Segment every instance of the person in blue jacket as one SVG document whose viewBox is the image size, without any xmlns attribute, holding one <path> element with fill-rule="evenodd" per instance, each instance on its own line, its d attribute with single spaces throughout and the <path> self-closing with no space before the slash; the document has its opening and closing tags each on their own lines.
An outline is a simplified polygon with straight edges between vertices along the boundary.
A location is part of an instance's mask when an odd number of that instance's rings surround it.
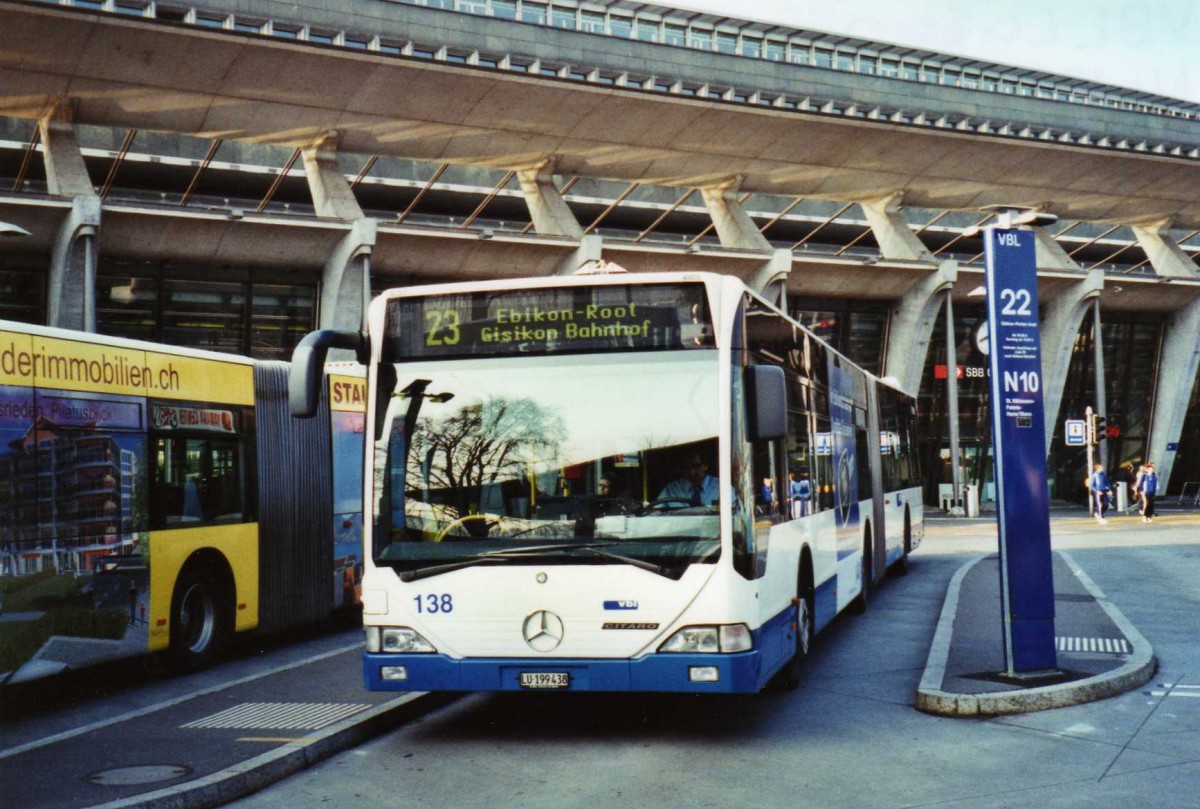
<svg viewBox="0 0 1200 809">
<path fill-rule="evenodd" d="M 1111 490 L 1111 486 L 1102 464 L 1098 462 L 1094 464 L 1093 471 L 1089 479 L 1089 489 L 1094 502 L 1096 519 L 1102 524 L 1108 523 L 1103 514 L 1107 511 L 1109 493 Z"/>
<path fill-rule="evenodd" d="M 1143 505 L 1142 514 L 1144 522 L 1148 523 L 1153 521 L 1155 517 L 1155 501 L 1157 489 L 1157 477 L 1153 461 L 1148 461 L 1145 466 L 1145 471 L 1141 478 L 1140 489 Z"/>
</svg>

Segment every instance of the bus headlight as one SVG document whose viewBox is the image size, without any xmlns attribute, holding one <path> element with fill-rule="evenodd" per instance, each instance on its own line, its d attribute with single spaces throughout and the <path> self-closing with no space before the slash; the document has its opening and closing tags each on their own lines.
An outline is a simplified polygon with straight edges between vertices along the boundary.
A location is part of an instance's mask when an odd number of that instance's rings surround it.
<svg viewBox="0 0 1200 809">
<path fill-rule="evenodd" d="M 423 637 L 413 629 L 405 627 L 389 627 L 365 626 L 367 652 L 375 653 L 436 653 L 436 648 Z"/>
<path fill-rule="evenodd" d="M 733 624 L 731 625 L 691 626 L 679 630 L 660 646 L 658 652 L 675 653 L 728 653 L 746 651 L 752 648 L 752 635 L 746 624 Z"/>
</svg>

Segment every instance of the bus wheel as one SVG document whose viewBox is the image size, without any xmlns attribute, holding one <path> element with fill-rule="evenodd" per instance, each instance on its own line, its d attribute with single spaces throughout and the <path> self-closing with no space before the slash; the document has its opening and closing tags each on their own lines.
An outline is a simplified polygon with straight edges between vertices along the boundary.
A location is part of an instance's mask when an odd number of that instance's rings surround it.
<svg viewBox="0 0 1200 809">
<path fill-rule="evenodd" d="M 773 684 L 780 690 L 793 691 L 799 686 L 803 669 L 810 654 L 814 633 L 814 599 L 811 574 L 806 571 L 801 573 L 797 590 L 796 611 L 794 620 L 795 640 L 795 649 L 792 657 L 775 676 Z"/>
<path fill-rule="evenodd" d="M 850 605 L 851 611 L 856 614 L 864 614 L 868 604 L 873 569 L 872 560 L 873 539 L 871 525 L 867 523 L 864 529 L 862 561 L 862 588 L 859 594 Z"/>
<path fill-rule="evenodd" d="M 907 506 L 904 513 L 903 544 L 903 555 L 893 566 L 894 573 L 898 576 L 905 576 L 908 572 L 908 557 L 912 550 L 911 543 L 911 517 Z"/>
<path fill-rule="evenodd" d="M 174 668 L 186 671 L 198 669 L 208 665 L 219 652 L 227 640 L 228 630 L 225 589 L 217 575 L 207 565 L 193 564 L 185 567 L 176 585 L 172 600 L 170 631 L 170 655 Z"/>
</svg>

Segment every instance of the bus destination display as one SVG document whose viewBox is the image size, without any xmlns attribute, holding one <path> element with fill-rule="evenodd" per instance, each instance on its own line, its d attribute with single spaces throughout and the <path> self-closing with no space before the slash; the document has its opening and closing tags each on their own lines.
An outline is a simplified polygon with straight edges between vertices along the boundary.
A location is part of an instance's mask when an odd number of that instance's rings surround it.
<svg viewBox="0 0 1200 809">
<path fill-rule="evenodd" d="M 395 299 L 388 305 L 386 358 L 390 360 L 553 353 L 694 348 L 714 345 L 710 318 L 703 284 L 639 285 L 536 289 Z"/>
</svg>

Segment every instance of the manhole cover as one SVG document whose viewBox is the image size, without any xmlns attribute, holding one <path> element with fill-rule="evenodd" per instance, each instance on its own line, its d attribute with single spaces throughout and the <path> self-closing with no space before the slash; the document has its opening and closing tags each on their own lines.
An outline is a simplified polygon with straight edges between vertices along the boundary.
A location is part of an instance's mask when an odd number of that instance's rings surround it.
<svg viewBox="0 0 1200 809">
<path fill-rule="evenodd" d="M 145 765 L 119 768 L 103 771 L 93 774 L 87 778 L 90 783 L 103 786 L 123 786 L 145 784 L 171 780 L 179 778 L 190 773 L 190 768 L 172 765 Z"/>
</svg>

